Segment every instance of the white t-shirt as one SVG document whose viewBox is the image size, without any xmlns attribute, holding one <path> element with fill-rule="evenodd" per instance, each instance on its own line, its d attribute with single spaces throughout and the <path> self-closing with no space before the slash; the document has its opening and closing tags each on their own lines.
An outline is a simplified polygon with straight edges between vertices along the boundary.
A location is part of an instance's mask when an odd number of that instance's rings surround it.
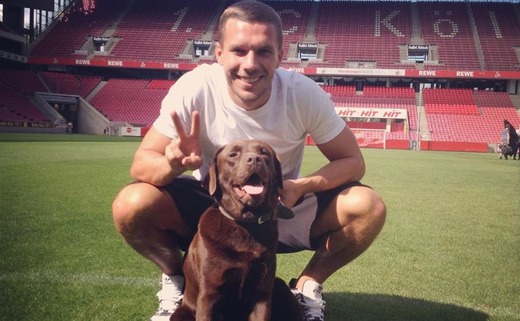
<svg viewBox="0 0 520 321">
<path fill-rule="evenodd" d="M 234 140 L 255 139 L 267 142 L 275 149 L 281 162 L 284 179 L 297 178 L 300 173 L 306 137 L 308 133 L 317 144 L 328 142 L 338 135 L 347 124 L 336 114 L 333 103 L 328 95 L 312 80 L 302 74 L 278 68 L 274 76 L 270 99 L 264 106 L 252 111 L 247 111 L 237 106 L 229 96 L 223 67 L 218 64 L 204 64 L 185 74 L 172 86 L 162 102 L 160 115 L 152 125 L 161 133 L 172 138 L 176 138 L 176 130 L 170 115 L 174 110 L 178 113 L 188 134 L 191 126 L 191 115 L 193 111 L 200 111 L 200 136 L 203 164 L 200 170 L 193 174 L 199 179 L 207 174 L 209 166 L 218 148 Z"/>
</svg>

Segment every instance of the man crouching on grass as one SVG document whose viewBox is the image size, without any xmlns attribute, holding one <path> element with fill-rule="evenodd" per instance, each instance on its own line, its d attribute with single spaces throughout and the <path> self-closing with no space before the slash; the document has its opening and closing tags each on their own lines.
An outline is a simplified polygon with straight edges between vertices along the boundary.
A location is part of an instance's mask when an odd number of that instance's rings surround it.
<svg viewBox="0 0 520 321">
<path fill-rule="evenodd" d="M 298 73 L 278 68 L 283 57 L 281 20 L 276 11 L 261 2 L 247 0 L 234 3 L 224 11 L 219 22 L 219 39 L 216 45 L 216 56 L 218 63 L 200 66 L 182 76 L 171 88 L 162 103 L 161 112 L 136 152 L 130 173 L 136 182 L 123 188 L 113 203 L 113 215 L 116 228 L 131 247 L 157 265 L 162 272 L 162 289 L 158 293 L 159 309 L 151 320 L 167 320 L 181 301 L 184 282 L 181 249 L 186 249 L 194 234 L 199 217 L 213 201 L 201 183 L 218 148 L 237 139 L 255 139 L 267 142 L 274 148 L 281 161 L 284 180 L 280 202 L 293 209 L 295 216 L 292 220 L 279 220 L 279 253 L 311 250 L 316 252 L 304 269 L 291 284 L 294 293 L 300 303 L 306 320 L 315 321 L 324 320 L 323 283 L 335 272 L 362 254 L 374 240 L 384 226 L 386 207 L 377 192 L 359 182 L 365 174 L 365 163 L 353 133 L 335 111 L 334 105 L 326 93 L 312 80 Z M 300 173 L 307 134 L 311 136 L 328 163 L 310 175 L 301 178 Z M 194 171 L 192 176 L 181 175 L 187 171 Z"/>
</svg>

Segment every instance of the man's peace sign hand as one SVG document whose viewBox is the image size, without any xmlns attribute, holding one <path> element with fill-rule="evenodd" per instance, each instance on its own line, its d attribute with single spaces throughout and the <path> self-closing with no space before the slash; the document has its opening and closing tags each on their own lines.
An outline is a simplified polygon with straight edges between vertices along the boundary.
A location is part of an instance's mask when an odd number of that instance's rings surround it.
<svg viewBox="0 0 520 321">
<path fill-rule="evenodd" d="M 178 138 L 170 143 L 165 150 L 165 155 L 174 170 L 183 172 L 187 170 L 197 170 L 202 164 L 199 135 L 200 131 L 200 118 L 199 113 L 195 111 L 192 115 L 190 132 L 186 134 L 182 123 L 177 113 L 173 112 L 171 115 L 173 122 L 177 131 Z"/>
</svg>

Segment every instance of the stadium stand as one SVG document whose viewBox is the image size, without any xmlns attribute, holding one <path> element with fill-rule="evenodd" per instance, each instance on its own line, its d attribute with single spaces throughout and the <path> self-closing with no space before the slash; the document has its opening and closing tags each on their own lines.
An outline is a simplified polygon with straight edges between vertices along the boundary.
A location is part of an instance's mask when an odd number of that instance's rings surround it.
<svg viewBox="0 0 520 321">
<path fill-rule="evenodd" d="M 498 132 L 502 130 L 503 126 L 503 120 L 506 119 L 515 124 L 520 125 L 520 117 L 515 106 L 512 102 L 510 96 L 506 93 L 502 92 L 478 91 L 475 94 L 475 98 L 480 108 L 483 120 L 475 124 L 479 130 L 479 132 L 486 136 L 484 137 L 485 141 L 490 142 L 494 139 L 498 140 Z"/>
<path fill-rule="evenodd" d="M 520 70 L 520 64 L 513 48 L 520 46 L 520 39 L 517 32 L 520 26 L 511 3 L 493 3 L 493 11 L 486 3 L 438 2 L 420 2 L 416 4 L 418 13 L 414 12 L 409 2 L 324 1 L 317 3 L 310 1 L 268 1 L 282 16 L 284 27 L 284 57 L 283 66 L 296 69 L 304 64 L 294 60 L 298 54 L 290 46 L 302 41 L 315 41 L 324 48 L 316 61 L 309 61 L 313 66 L 320 67 L 411 68 L 404 61 L 400 47 L 407 45 L 413 37 L 413 20 L 419 21 L 420 42 L 437 47 L 438 62 L 425 64 L 424 69 L 446 70 L 455 68 L 475 70 L 485 69 Z M 41 38 L 31 52 L 32 57 L 53 57 L 88 58 L 96 60 L 121 59 L 183 63 L 190 63 L 187 41 L 201 39 L 211 40 L 217 38 L 217 25 L 212 23 L 225 3 L 209 0 L 191 1 L 187 0 L 177 1 L 160 0 L 151 2 L 144 0 L 129 2 L 123 0 L 107 1 L 98 0 L 95 9 L 85 9 L 79 1 L 60 19 L 56 20 Z M 85 50 L 84 46 L 91 37 L 113 37 L 114 41 L 108 52 Z"/>
<path fill-rule="evenodd" d="M 520 65 L 514 50 L 515 46 L 520 46 L 520 24 L 515 18 L 515 11 L 513 5 L 509 3 L 495 3 L 490 10 L 490 6 L 484 3 L 472 3 L 471 6 L 479 36 L 479 41 L 482 47 L 486 69 L 497 70 L 518 70 Z"/>
<path fill-rule="evenodd" d="M 413 140 L 417 139 L 418 117 L 415 93 L 413 89 L 408 87 L 379 87 L 365 86 L 363 90 L 363 96 L 365 107 L 393 109 L 406 109 L 407 113 L 407 124 L 401 123 L 393 123 L 390 131 L 387 135 L 387 139 L 409 139 Z"/>
<path fill-rule="evenodd" d="M 348 62 L 363 64 L 365 62 L 376 62 L 378 67 L 393 67 L 400 59 L 398 45 L 409 41 L 411 34 L 410 5 L 403 2 L 386 2 L 382 3 L 364 2 L 320 2 L 316 26 L 316 40 L 321 44 L 326 44 L 324 67 L 332 65 L 342 67 L 347 66 Z M 377 18 L 374 28 L 374 14 Z"/>
<path fill-rule="evenodd" d="M 36 56 L 53 57 L 65 57 L 84 58 L 88 56 L 88 52 L 82 52 L 81 49 L 90 37 L 100 37 L 117 18 L 117 14 L 124 11 L 123 7 L 129 3 L 124 0 L 111 0 L 109 1 L 96 1 L 96 8 L 84 8 L 82 1 L 75 1 L 72 6 L 60 19 L 56 20 L 46 31 L 43 36 L 33 49 L 31 54 Z"/>
<path fill-rule="evenodd" d="M 321 75 L 308 74 L 326 85 L 322 86 L 337 106 L 370 109 L 406 109 L 408 122 L 379 120 L 364 121 L 348 120 L 351 127 L 363 131 L 366 138 L 375 140 L 388 139 L 412 141 L 426 136 L 419 129 L 429 132 L 427 140 L 446 142 L 473 142 L 495 144 L 504 119 L 519 125 L 520 97 L 516 106 L 511 99 L 520 88 L 511 78 L 501 78 L 500 73 L 520 72 L 520 5 L 511 3 L 420 1 L 340 1 L 266 0 L 282 17 L 284 38 L 282 67 L 304 71 L 321 68 L 354 69 L 361 74 L 366 70 L 423 69 L 427 71 L 467 71 L 468 80 L 457 74 L 457 79 L 444 79 L 431 73 L 435 78 L 398 79 L 393 74 L 368 76 L 344 75 L 320 79 Z M 81 96 L 111 121 L 149 128 L 158 112 L 162 99 L 177 77 L 188 69 L 147 71 L 139 62 L 174 63 L 196 64 L 215 61 L 211 56 L 202 59 L 191 59 L 193 47 L 186 45 L 195 40 L 215 40 L 218 34 L 216 21 L 222 9 L 234 0 L 215 1 L 211 0 L 156 0 L 98 0 L 71 2 L 72 6 L 54 21 L 29 48 L 29 57 L 51 58 L 53 62 L 62 57 L 73 62 L 51 69 L 41 65 L 0 69 L 0 121 L 33 122 L 51 122 L 35 105 L 34 92 Z M 430 60 L 420 64 L 408 61 L 406 49 L 409 43 L 430 45 Z M 318 43 L 317 59 L 299 61 L 295 47 L 300 42 Z M 122 67 L 97 69 L 96 63 L 110 60 L 138 62 L 127 70 Z M 92 46 L 93 37 L 112 40 L 103 50 L 94 50 Z M 492 72 L 496 79 L 480 79 L 479 71 Z M 424 89 L 418 84 L 436 83 L 436 89 Z M 393 85 L 402 80 L 406 87 L 412 82 L 415 89 Z M 0 31 L 13 32 L 1 22 Z M 73 65 L 78 58 L 84 66 Z M 333 85 L 336 80 L 346 85 Z"/>
<path fill-rule="evenodd" d="M 33 104 L 29 98 L 14 91 L 1 82 L 0 85 L 0 121 L 11 122 L 9 121 L 20 122 L 26 122 L 49 123 L 49 121 L 45 115 Z"/>
<path fill-rule="evenodd" d="M 443 114 L 466 115 L 477 115 L 479 112 L 471 89 L 444 89 L 440 90 L 434 89 L 423 89 L 423 99 L 426 112 L 430 114 Z"/>
<path fill-rule="evenodd" d="M 487 91 L 457 90 L 441 89 L 431 89 L 423 91 L 423 94 L 431 92 L 424 97 L 425 105 L 428 95 L 430 101 L 433 99 L 439 99 L 443 101 L 452 101 L 451 105 L 457 106 L 461 101 L 468 103 L 473 103 L 478 110 L 477 114 L 466 114 L 450 110 L 447 112 L 431 112 L 426 109 L 428 122 L 432 140 L 441 141 L 468 142 L 476 142 L 491 143 L 499 141 L 501 129 L 503 128 L 503 120 L 507 119 L 513 123 L 520 124 L 520 118 L 512 102 L 507 93 L 498 93 Z M 435 91 L 435 95 L 430 93 Z M 455 93 L 459 93 L 458 97 Z M 441 99 L 438 97 L 446 97 Z"/>
<path fill-rule="evenodd" d="M 357 96 L 356 95 L 356 91 L 355 86 L 345 86 L 323 85 L 322 87 L 326 93 L 327 92 L 330 95 L 332 100 L 337 104 L 345 104 L 349 99 L 349 98 Z"/>
<path fill-rule="evenodd" d="M 465 3 L 455 2 L 421 2 L 419 5 L 420 10 L 421 30 L 426 44 L 433 44 L 438 45 L 439 65 L 426 65 L 425 68 L 430 69 L 460 69 L 477 70 L 481 69 L 480 61 L 477 52 L 469 19 Z"/>
<path fill-rule="evenodd" d="M 69 74 L 64 73 L 46 72 L 41 72 L 40 76 L 51 92 L 56 93 L 72 95 L 78 95 L 82 97 L 86 97 L 99 83 L 101 81 L 101 77 L 95 76 L 80 76 Z"/>
<path fill-rule="evenodd" d="M 284 61 L 288 58 L 290 44 L 295 44 L 301 41 L 303 41 L 307 33 L 308 26 L 312 2 L 304 1 L 299 2 L 289 1 L 272 1 L 268 3 L 280 14 L 283 24 L 283 33 L 284 41 L 283 45 L 284 55 Z"/>
<path fill-rule="evenodd" d="M 169 90 L 169 89 L 175 82 L 174 80 L 154 79 L 153 79 L 148 83 L 147 88 L 150 89 L 158 89 Z"/>
<path fill-rule="evenodd" d="M 162 99 L 167 94 L 167 89 L 161 88 L 149 89 L 150 80 L 126 79 L 111 79 L 102 88 L 89 102 L 111 121 L 118 121 L 127 122 L 137 126 L 151 126 L 154 120 L 159 113 Z"/>
<path fill-rule="evenodd" d="M 390 130 L 386 135 L 386 139 L 415 139 L 417 136 L 416 132 L 418 125 L 418 119 L 415 94 L 413 88 L 395 87 L 387 87 L 365 86 L 364 90 L 358 94 L 353 86 L 332 86 L 321 86 L 325 91 L 330 94 L 331 98 L 338 107 L 366 108 L 399 109 L 406 109 L 408 119 L 408 123 L 392 123 Z M 381 132 L 387 127 L 386 120 L 382 121 L 380 120 L 369 122 L 352 121 L 348 120 L 347 122 L 352 129 L 377 130 L 372 132 L 368 131 L 363 132 L 364 137 L 368 139 L 378 139 L 382 140 L 385 133 Z"/>
<path fill-rule="evenodd" d="M 21 122 L 26 121 L 42 123 L 48 123 L 49 121 L 45 115 L 33 104 L 28 97 L 36 92 L 45 92 L 47 91 L 44 85 L 39 79 L 36 74 L 28 71 L 6 70 L 0 69 L 0 97 L 1 121 L 16 121 Z"/>
<path fill-rule="evenodd" d="M 23 117 L 21 113 L 25 109 L 24 106 L 29 102 L 26 100 L 19 96 L 14 94 L 7 88 L 0 84 L 0 95 L 2 95 L 2 101 L 0 104 L 0 121 L 23 121 L 28 119 L 27 117 Z"/>
<path fill-rule="evenodd" d="M 14 91 L 20 94 L 25 95 L 29 95 L 35 92 L 46 92 L 47 90 L 42 82 L 41 82 L 36 73 L 30 72 L 28 71 L 10 70 L 5 69 L 3 70 L 0 69 L 0 81 L 7 85 Z"/>
<path fill-rule="evenodd" d="M 115 30 L 114 37 L 120 38 L 111 54 L 113 58 L 123 58 L 141 60 L 157 60 L 167 62 L 173 62 L 183 51 L 187 40 L 200 39 L 204 33 L 211 16 L 215 13 L 218 2 L 209 0 L 201 1 L 170 1 L 164 0 L 160 1 L 136 0 Z"/>
</svg>

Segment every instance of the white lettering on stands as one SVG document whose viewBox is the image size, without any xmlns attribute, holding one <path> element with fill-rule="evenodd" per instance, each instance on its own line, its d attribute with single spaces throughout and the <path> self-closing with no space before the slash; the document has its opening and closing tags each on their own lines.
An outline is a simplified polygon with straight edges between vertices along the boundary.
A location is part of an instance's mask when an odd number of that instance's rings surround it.
<svg viewBox="0 0 520 321">
<path fill-rule="evenodd" d="M 301 18 L 301 13 L 293 9 L 284 9 L 280 11 L 278 11 L 278 13 L 283 19 L 283 15 L 286 14 L 288 14 L 292 16 L 290 19 L 296 18 L 297 19 Z M 298 31 L 298 26 L 296 25 L 294 25 L 290 27 L 290 28 L 282 30 L 284 36 L 295 32 Z"/>
<path fill-rule="evenodd" d="M 406 118 L 401 116 L 402 114 L 402 112 L 398 111 L 391 111 L 387 112 L 383 112 L 383 114 L 382 118 Z"/>
<path fill-rule="evenodd" d="M 432 70 L 419 70 L 419 76 L 436 76 L 436 71 Z"/>
<path fill-rule="evenodd" d="M 388 16 L 383 19 L 381 19 L 381 11 L 376 9 L 375 13 L 376 17 L 375 26 L 375 34 L 373 34 L 377 37 L 381 37 L 381 30 L 380 25 L 384 25 L 388 30 L 398 37 L 404 37 L 405 35 L 392 24 L 389 22 L 392 20 L 399 14 L 402 12 L 398 10 L 393 10 Z"/>
<path fill-rule="evenodd" d="M 459 33 L 458 26 L 451 18 L 439 18 L 439 19 L 435 21 L 433 25 L 434 29 L 434 31 L 439 37 L 448 38 L 453 38 Z M 452 30 L 450 33 L 445 33 L 441 30 L 440 25 L 442 24 L 446 24 L 446 23 L 450 25 Z M 445 15 L 450 16 L 454 15 L 452 11 L 447 11 Z M 440 12 L 437 10 L 435 10 L 434 13 L 435 16 L 440 16 Z"/>
<path fill-rule="evenodd" d="M 360 112 L 360 116 L 362 117 L 366 117 L 370 118 L 375 116 L 379 113 L 377 111 L 369 110 L 364 110 Z"/>
<path fill-rule="evenodd" d="M 109 60 L 108 62 L 108 66 L 116 66 L 123 67 L 123 61 L 113 61 Z"/>
<path fill-rule="evenodd" d="M 78 65 L 90 65 L 90 60 L 86 60 L 76 59 L 75 64 Z"/>
<path fill-rule="evenodd" d="M 355 110 L 341 109 L 338 108 L 337 110 L 337 114 L 341 117 L 354 117 L 356 115 L 356 111 Z"/>
<path fill-rule="evenodd" d="M 397 119 L 407 119 L 408 117 L 406 109 L 398 109 L 376 108 L 362 108 L 340 107 L 335 108 L 337 114 L 341 117 L 364 118 L 374 118 Z"/>
<path fill-rule="evenodd" d="M 179 69 L 179 64 L 175 63 L 164 63 L 163 67 L 166 69 Z"/>
<path fill-rule="evenodd" d="M 456 76 L 459 77 L 474 77 L 474 72 L 470 71 L 456 71 Z"/>
<path fill-rule="evenodd" d="M 289 68 L 289 70 L 299 73 L 302 73 L 303 74 L 305 70 L 304 68 Z"/>
<path fill-rule="evenodd" d="M 494 32 L 495 32 L 496 38 L 500 39 L 503 38 L 501 31 L 500 26 L 497 19 L 494 11 L 489 11 L 489 15 L 492 23 Z"/>
<path fill-rule="evenodd" d="M 177 31 L 185 16 L 189 9 L 189 7 L 183 7 L 183 8 L 173 13 L 174 16 L 177 16 L 177 18 L 173 25 L 171 29 L 172 32 L 176 32 Z M 184 30 L 187 31 L 189 30 Z"/>
<path fill-rule="evenodd" d="M 429 45 L 408 45 L 408 49 L 411 50 L 429 50 Z"/>
</svg>

